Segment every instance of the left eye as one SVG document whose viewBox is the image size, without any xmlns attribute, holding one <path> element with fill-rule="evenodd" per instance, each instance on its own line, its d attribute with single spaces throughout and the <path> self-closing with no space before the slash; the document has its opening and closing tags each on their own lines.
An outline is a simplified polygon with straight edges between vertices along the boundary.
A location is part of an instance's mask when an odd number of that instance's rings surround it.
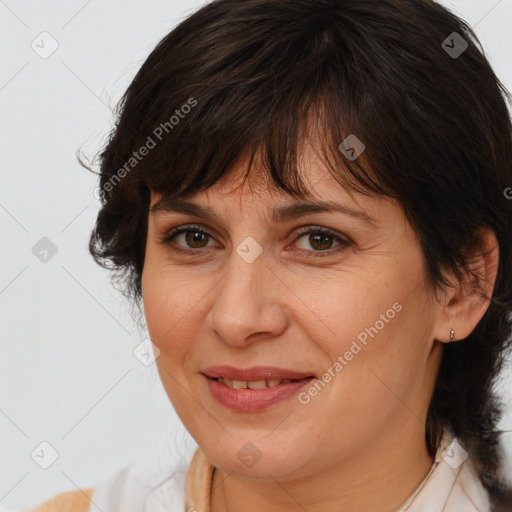
<svg viewBox="0 0 512 512">
<path fill-rule="evenodd" d="M 314 250 L 299 248 L 295 250 L 301 253 L 305 253 L 309 256 L 320 256 L 332 254 L 352 245 L 351 241 L 336 234 L 325 228 L 319 227 L 301 231 L 296 239 L 299 240 L 309 234 L 308 242 Z M 197 253 L 199 249 L 208 247 L 208 237 L 213 238 L 211 234 L 197 226 L 192 225 L 176 228 L 167 233 L 161 241 L 162 244 L 168 245 L 174 250 L 180 252 Z M 183 234 L 186 248 L 174 241 Z M 331 248 L 334 241 L 338 242 L 338 247 Z"/>
<path fill-rule="evenodd" d="M 350 245 L 350 242 L 324 228 L 315 228 L 301 233 L 297 239 L 305 238 L 308 244 L 316 250 L 313 251 L 305 250 L 306 252 L 323 253 L 331 254 L 332 252 L 336 252 Z M 338 247 L 334 249 L 331 248 L 334 241 L 338 242 Z M 315 256 L 320 256 L 320 254 L 315 254 Z M 307 239 L 305 235 L 309 235 Z M 303 251 L 303 248 L 298 250 Z"/>
</svg>

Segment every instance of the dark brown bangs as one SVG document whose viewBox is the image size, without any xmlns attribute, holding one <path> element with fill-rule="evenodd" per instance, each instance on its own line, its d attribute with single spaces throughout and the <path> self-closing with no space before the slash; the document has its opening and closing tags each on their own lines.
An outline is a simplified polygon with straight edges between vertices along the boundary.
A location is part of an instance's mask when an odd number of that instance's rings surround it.
<svg viewBox="0 0 512 512">
<path fill-rule="evenodd" d="M 244 180 L 255 174 L 262 175 L 275 188 L 298 198 L 310 196 L 310 188 L 303 180 L 299 171 L 302 151 L 308 146 L 328 169 L 333 178 L 346 190 L 367 194 L 396 195 L 373 170 L 369 158 L 368 145 L 358 158 L 350 159 L 339 147 L 349 136 L 356 137 L 363 143 L 365 135 L 355 121 L 353 112 L 359 107 L 350 105 L 340 83 L 340 77 L 328 73 L 327 64 L 320 63 L 309 75 L 303 74 L 290 91 L 276 82 L 268 84 L 231 84 L 227 95 L 226 88 L 219 86 L 197 91 L 191 96 L 197 104 L 173 129 L 172 133 L 166 134 L 141 165 L 140 175 L 147 188 L 165 196 L 188 196 L 212 186 L 238 166 L 245 172 Z M 172 105 L 161 119 L 169 118 L 178 107 Z M 156 119 L 152 126 L 161 126 L 164 122 Z M 219 116 L 212 116 L 211 112 L 217 112 Z M 258 94 L 253 93 L 258 86 Z"/>
</svg>

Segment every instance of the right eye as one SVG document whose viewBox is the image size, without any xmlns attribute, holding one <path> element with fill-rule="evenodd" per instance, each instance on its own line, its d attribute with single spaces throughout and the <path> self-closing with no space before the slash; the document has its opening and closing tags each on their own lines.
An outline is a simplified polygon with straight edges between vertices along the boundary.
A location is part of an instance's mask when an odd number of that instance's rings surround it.
<svg viewBox="0 0 512 512">
<path fill-rule="evenodd" d="M 208 237 L 212 237 L 212 235 L 197 225 L 186 225 L 171 230 L 165 234 L 160 243 L 168 245 L 173 250 L 180 252 L 198 252 L 198 250 L 208 246 L 203 243 Z M 183 240 L 186 245 L 176 244 L 175 240 L 181 236 L 183 236 Z M 182 247 L 181 250 L 175 246 Z"/>
</svg>

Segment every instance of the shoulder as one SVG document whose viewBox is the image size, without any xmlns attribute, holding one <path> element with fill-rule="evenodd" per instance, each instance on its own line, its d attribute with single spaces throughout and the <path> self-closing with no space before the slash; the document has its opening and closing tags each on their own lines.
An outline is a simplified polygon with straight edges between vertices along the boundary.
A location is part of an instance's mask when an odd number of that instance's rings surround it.
<svg viewBox="0 0 512 512">
<path fill-rule="evenodd" d="M 473 512 L 487 512 L 491 510 L 490 502 L 490 498 L 487 491 L 484 487 L 470 459 L 466 459 L 461 467 L 447 501 L 447 510 L 456 510 L 461 509 Z"/>
<path fill-rule="evenodd" d="M 161 454 L 146 459 L 133 461 L 127 465 L 111 473 L 108 477 L 101 480 L 95 485 L 83 490 L 75 490 L 59 494 L 48 500 L 32 508 L 21 511 L 23 512 L 95 512 L 99 509 L 103 512 L 145 512 L 161 510 L 182 510 L 185 502 L 185 482 L 188 466 L 187 456 L 177 461 L 175 457 L 166 457 Z M 165 505 L 165 509 L 160 508 Z"/>
<path fill-rule="evenodd" d="M 94 488 L 91 487 L 87 489 L 64 492 L 59 494 L 32 508 L 27 510 L 26 512 L 89 512 L 90 510 L 91 498 L 94 492 Z"/>
<path fill-rule="evenodd" d="M 458 440 L 451 432 L 447 431 L 436 454 L 434 467 L 429 476 L 420 487 L 420 491 L 412 502 L 410 508 L 404 509 L 412 512 L 461 512 L 490 512 L 491 508 L 488 494 L 480 480 L 470 458 Z"/>
</svg>

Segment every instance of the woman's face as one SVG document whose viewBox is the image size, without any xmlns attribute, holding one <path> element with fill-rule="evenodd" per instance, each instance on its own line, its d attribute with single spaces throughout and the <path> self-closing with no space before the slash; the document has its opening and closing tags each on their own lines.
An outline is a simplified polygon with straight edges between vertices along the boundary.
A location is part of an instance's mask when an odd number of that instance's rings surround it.
<svg viewBox="0 0 512 512">
<path fill-rule="evenodd" d="M 165 390 L 186 428 L 216 466 L 240 476 L 283 479 L 314 474 L 343 463 L 363 462 L 364 457 L 397 447 L 407 438 L 424 439 L 425 421 L 440 357 L 440 343 L 432 343 L 440 306 L 434 299 L 434 292 L 427 284 L 423 257 L 418 240 L 400 208 L 389 199 L 354 195 L 355 203 L 312 153 L 307 154 L 304 163 L 313 200 L 338 204 L 341 211 L 312 212 L 272 218 L 272 211 L 302 203 L 260 182 L 241 184 L 234 172 L 206 191 L 187 199 L 213 213 L 214 218 L 177 211 L 170 205 L 150 213 L 142 285 L 146 319 L 152 342 L 161 350 L 156 362 Z M 217 364 L 236 368 L 271 367 L 295 371 L 316 378 L 268 387 L 268 382 L 249 385 L 268 389 L 230 389 L 220 382 L 212 382 L 204 373 Z M 160 243 L 173 228 L 191 226 L 188 232 L 178 233 L 165 243 Z M 285 393 L 272 402 L 276 392 Z M 151 205 L 160 197 L 152 194 Z M 255 374 L 256 381 L 267 374 Z M 212 389 L 221 390 L 219 399 Z"/>
</svg>

